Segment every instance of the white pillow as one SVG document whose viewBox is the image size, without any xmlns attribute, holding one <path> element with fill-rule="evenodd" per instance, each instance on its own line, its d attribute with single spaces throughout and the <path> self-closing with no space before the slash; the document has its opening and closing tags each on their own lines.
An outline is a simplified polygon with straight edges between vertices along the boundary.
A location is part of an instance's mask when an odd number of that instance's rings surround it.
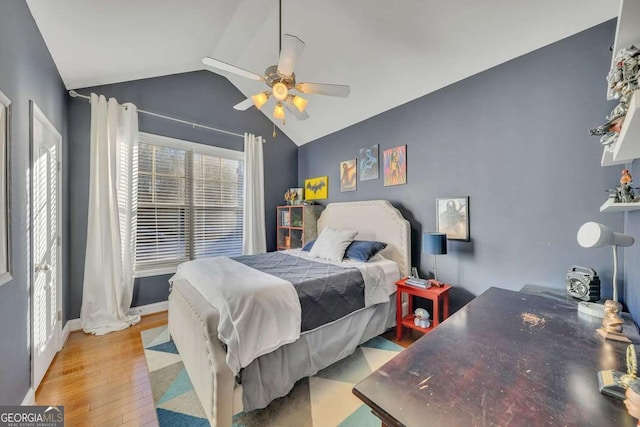
<svg viewBox="0 0 640 427">
<path fill-rule="evenodd" d="M 332 261 L 342 261 L 345 252 L 347 248 L 355 238 L 358 232 L 353 230 L 339 230 L 331 228 L 325 228 L 315 242 L 308 256 L 325 259 Z"/>
</svg>

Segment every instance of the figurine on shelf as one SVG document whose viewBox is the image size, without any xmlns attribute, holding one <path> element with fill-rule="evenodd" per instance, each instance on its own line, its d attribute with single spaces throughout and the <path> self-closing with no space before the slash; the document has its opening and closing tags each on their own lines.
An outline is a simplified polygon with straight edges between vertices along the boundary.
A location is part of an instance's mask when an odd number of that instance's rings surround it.
<svg viewBox="0 0 640 427">
<path fill-rule="evenodd" d="M 291 190 L 287 190 L 284 195 L 284 198 L 288 205 L 293 205 L 296 198 L 297 198 L 297 194 L 296 191 Z"/>
<path fill-rule="evenodd" d="M 610 198 L 612 198 L 614 203 L 633 203 L 638 201 L 635 195 L 635 189 L 631 185 L 632 181 L 632 177 L 628 169 L 623 169 L 621 173 L 620 185 L 615 188 L 610 190 Z"/>
<path fill-rule="evenodd" d="M 623 169 L 621 178 L 620 179 L 620 185 L 618 188 L 620 202 L 625 203 L 631 203 L 635 201 L 634 189 L 631 187 L 632 177 L 628 169 Z"/>
<path fill-rule="evenodd" d="M 616 301 L 610 300 L 606 300 L 604 306 L 604 310 L 605 316 L 602 323 L 602 329 L 609 333 L 614 333 L 618 334 L 622 332 L 624 322 L 620 316 L 620 314 L 622 307 L 620 303 Z"/>
</svg>

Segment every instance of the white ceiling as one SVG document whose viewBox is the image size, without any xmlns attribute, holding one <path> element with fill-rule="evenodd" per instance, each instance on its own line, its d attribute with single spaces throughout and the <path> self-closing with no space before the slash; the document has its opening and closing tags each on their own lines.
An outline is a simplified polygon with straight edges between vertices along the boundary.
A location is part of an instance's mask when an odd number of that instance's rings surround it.
<svg viewBox="0 0 640 427">
<path fill-rule="evenodd" d="M 619 0 L 492 0 L 488 1 L 466 0 L 449 1 L 425 0 L 386 1 L 376 0 L 283 0 L 283 32 L 296 35 L 307 44 L 296 70 L 297 80 L 351 85 L 351 95 L 346 99 L 308 94 L 310 119 L 299 122 L 289 114 L 285 126 L 276 121 L 282 131 L 296 143 L 301 145 L 349 126 L 484 70 L 618 16 Z M 203 69 L 201 58 L 210 56 L 261 74 L 267 66 L 278 63 L 278 0 L 55 0 L 26 0 L 67 88 L 79 88 Z M 265 89 L 264 84 L 233 76 L 227 76 L 247 97 Z M 262 111 L 272 120 L 273 100 Z"/>
</svg>

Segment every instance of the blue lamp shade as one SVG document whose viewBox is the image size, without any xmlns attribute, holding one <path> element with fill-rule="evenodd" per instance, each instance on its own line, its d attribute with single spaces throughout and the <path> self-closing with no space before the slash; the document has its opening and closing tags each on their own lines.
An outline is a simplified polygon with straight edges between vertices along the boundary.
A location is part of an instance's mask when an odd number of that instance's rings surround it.
<svg viewBox="0 0 640 427">
<path fill-rule="evenodd" d="M 440 255 L 447 254 L 447 241 L 446 234 L 442 233 L 423 233 L 423 252 L 432 254 L 436 255 Z"/>
</svg>

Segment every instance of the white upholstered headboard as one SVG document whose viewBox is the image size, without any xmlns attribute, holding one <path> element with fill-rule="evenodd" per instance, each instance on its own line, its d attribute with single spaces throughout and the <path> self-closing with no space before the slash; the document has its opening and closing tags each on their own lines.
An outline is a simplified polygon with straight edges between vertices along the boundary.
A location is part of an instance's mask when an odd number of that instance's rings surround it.
<svg viewBox="0 0 640 427">
<path fill-rule="evenodd" d="M 385 200 L 345 202 L 327 204 L 318 221 L 318 234 L 326 227 L 358 230 L 357 240 L 374 240 L 387 243 L 387 247 L 380 253 L 386 258 L 398 262 L 401 276 L 406 277 L 410 273 L 411 259 L 410 255 L 411 241 L 410 224 L 395 207 Z"/>
</svg>

